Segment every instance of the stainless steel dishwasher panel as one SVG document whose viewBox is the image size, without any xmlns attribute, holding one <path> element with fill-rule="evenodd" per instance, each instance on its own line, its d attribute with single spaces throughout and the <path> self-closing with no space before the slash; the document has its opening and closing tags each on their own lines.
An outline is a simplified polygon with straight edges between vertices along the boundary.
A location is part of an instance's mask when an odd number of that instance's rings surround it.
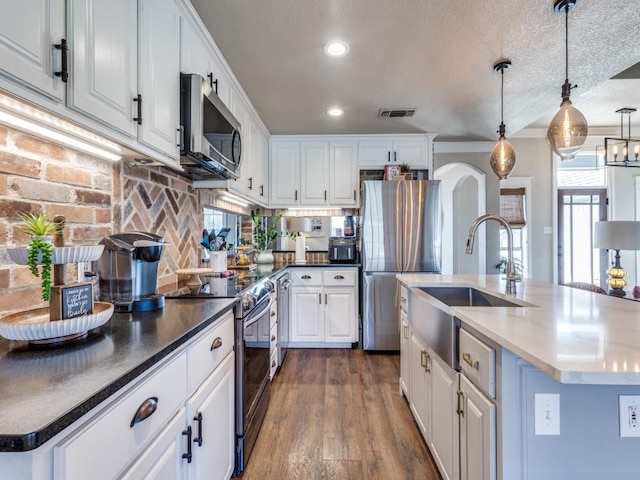
<svg viewBox="0 0 640 480">
<path fill-rule="evenodd" d="M 459 351 L 458 340 L 460 325 L 460 320 L 451 314 L 448 307 L 418 289 L 411 289 L 411 312 L 409 321 L 412 329 L 432 350 L 454 369 L 459 370 L 459 364 L 458 355 Z"/>
</svg>

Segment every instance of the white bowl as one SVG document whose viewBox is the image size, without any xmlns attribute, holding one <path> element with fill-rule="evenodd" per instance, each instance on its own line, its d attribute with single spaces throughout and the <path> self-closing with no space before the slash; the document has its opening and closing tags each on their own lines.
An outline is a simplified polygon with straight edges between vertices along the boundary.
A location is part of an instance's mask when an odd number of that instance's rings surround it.
<svg viewBox="0 0 640 480">
<path fill-rule="evenodd" d="M 99 259 L 104 249 L 104 245 L 94 245 L 92 246 L 80 246 L 58 247 L 54 247 L 52 257 L 52 264 L 63 264 L 94 261 Z M 26 265 L 28 257 L 28 250 L 25 246 L 21 248 L 11 248 L 7 249 L 10 258 L 16 263 L 22 265 Z M 39 254 L 38 263 L 41 264 L 41 256 Z"/>
<path fill-rule="evenodd" d="M 79 334 L 102 325 L 110 319 L 114 310 L 113 304 L 105 302 L 94 302 L 94 313 L 65 320 L 49 321 L 49 315 L 50 309 L 47 307 L 15 313 L 0 317 L 0 336 L 10 340 L 25 340 L 30 341 L 49 340 Z"/>
</svg>

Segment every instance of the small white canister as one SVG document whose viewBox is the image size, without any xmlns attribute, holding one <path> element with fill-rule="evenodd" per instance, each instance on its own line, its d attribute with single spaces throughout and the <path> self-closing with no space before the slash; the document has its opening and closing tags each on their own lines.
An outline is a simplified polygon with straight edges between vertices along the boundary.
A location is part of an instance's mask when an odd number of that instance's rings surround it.
<svg viewBox="0 0 640 480">
<path fill-rule="evenodd" d="M 219 251 L 210 251 L 210 255 L 209 264 L 210 268 L 215 272 L 227 272 L 227 250 L 221 250 Z"/>
</svg>

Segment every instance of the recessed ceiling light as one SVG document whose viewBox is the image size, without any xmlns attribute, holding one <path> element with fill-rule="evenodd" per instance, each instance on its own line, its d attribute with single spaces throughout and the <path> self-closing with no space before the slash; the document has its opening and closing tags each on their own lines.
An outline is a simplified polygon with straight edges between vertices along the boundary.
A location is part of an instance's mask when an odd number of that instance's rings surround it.
<svg viewBox="0 0 640 480">
<path fill-rule="evenodd" d="M 333 107 L 328 110 L 327 111 L 327 115 L 335 117 L 342 116 L 344 112 L 341 108 L 337 107 Z"/>
<path fill-rule="evenodd" d="M 324 46 L 324 51 L 326 55 L 333 57 L 340 57 L 344 56 L 349 52 L 349 48 L 348 44 L 344 42 L 339 40 L 327 42 Z"/>
</svg>

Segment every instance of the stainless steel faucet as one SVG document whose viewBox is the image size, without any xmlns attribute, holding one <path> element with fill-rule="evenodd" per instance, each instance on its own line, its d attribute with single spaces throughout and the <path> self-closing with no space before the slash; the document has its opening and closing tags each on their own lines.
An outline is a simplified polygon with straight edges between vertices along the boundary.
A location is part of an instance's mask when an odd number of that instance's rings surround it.
<svg viewBox="0 0 640 480">
<path fill-rule="evenodd" d="M 516 274 L 513 259 L 513 236 L 511 227 L 508 221 L 503 217 L 499 215 L 490 213 L 481 216 L 474 220 L 469 230 L 466 249 L 466 254 L 472 254 L 476 230 L 481 224 L 488 220 L 494 220 L 504 225 L 507 232 L 508 252 L 506 270 L 506 284 L 505 293 L 507 294 L 516 295 L 516 282 L 522 279 Z"/>
</svg>

